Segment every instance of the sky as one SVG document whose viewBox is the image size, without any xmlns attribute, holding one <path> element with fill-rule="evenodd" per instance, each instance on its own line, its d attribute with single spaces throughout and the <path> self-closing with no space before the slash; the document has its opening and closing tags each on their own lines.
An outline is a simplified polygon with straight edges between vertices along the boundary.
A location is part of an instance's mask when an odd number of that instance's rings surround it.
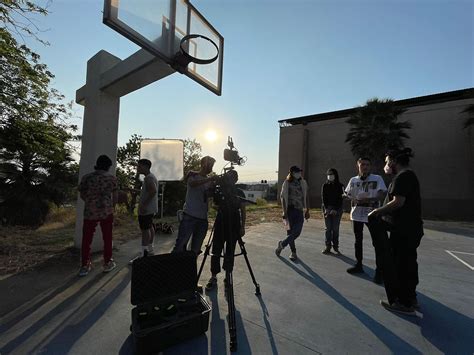
<svg viewBox="0 0 474 355">
<path fill-rule="evenodd" d="M 202 145 L 202 154 L 217 157 L 215 169 L 218 173 L 224 164 L 222 152 L 226 148 L 227 136 L 231 136 L 240 154 L 247 157 L 246 165 L 237 168 L 241 181 L 277 180 L 279 144 L 279 120 L 361 106 L 372 97 L 400 99 L 474 87 L 474 2 L 457 0 L 285 0 L 193 0 L 193 4 L 225 38 L 222 96 L 217 96 L 183 75 L 176 73 L 121 98 L 118 143 L 123 146 L 134 133 L 146 138 L 195 139 Z M 140 48 L 102 23 L 103 2 L 98 0 L 54 0 L 48 4 L 50 15 L 34 19 L 41 31 L 38 36 L 51 43 L 46 47 L 26 37 L 26 44 L 36 51 L 55 77 L 51 84 L 70 100 L 75 100 L 75 91 L 85 84 L 87 60 L 100 50 L 105 50 L 123 60 Z M 74 108 L 75 120 L 81 131 L 83 107 L 76 104 Z M 205 138 L 208 130 L 217 133 L 214 142 Z"/>
</svg>

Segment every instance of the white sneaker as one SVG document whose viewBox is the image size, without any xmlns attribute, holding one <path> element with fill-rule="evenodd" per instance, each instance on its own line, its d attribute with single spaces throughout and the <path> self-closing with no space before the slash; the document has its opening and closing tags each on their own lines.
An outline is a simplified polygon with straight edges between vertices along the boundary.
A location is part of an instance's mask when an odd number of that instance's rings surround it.
<svg viewBox="0 0 474 355">
<path fill-rule="evenodd" d="M 106 273 L 110 272 L 111 271 L 117 267 L 117 264 L 111 259 L 108 263 L 104 264 L 104 267 L 103 272 Z"/>
</svg>

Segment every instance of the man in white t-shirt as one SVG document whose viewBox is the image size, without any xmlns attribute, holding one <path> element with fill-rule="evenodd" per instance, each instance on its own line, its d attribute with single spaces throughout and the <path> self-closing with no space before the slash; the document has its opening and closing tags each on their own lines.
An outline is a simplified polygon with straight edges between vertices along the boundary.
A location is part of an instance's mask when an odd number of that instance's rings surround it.
<svg viewBox="0 0 474 355">
<path fill-rule="evenodd" d="M 372 238 L 372 243 L 375 249 L 376 259 L 376 272 L 373 281 L 379 284 L 383 282 L 381 263 L 381 256 L 377 255 L 378 251 L 371 228 L 368 222 L 368 214 L 374 209 L 380 206 L 380 202 L 384 199 L 387 189 L 385 184 L 381 176 L 370 173 L 371 167 L 371 162 L 369 158 L 363 157 L 357 160 L 358 170 L 359 174 L 351 178 L 345 190 L 347 196 L 351 201 L 351 212 L 350 217 L 352 221 L 355 238 L 355 250 L 356 264 L 346 271 L 352 274 L 364 272 L 362 264 L 363 254 L 363 228 L 365 223 L 368 227 Z"/>
</svg>

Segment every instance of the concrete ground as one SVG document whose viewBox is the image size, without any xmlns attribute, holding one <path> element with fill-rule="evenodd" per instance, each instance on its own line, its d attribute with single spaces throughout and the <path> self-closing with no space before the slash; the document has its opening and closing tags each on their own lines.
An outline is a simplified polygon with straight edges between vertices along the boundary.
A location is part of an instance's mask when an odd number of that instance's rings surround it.
<svg viewBox="0 0 474 355">
<path fill-rule="evenodd" d="M 353 238 L 350 223 L 342 222 L 340 241 L 342 256 L 320 254 L 324 244 L 323 220 L 311 220 L 305 224 L 302 235 L 297 241 L 299 261 L 293 264 L 288 258 L 289 250 L 285 249 L 280 257 L 276 257 L 274 250 L 284 231 L 282 225 L 265 223 L 251 228 L 245 238 L 247 251 L 255 275 L 261 287 L 262 296 L 258 298 L 243 257 L 237 257 L 234 273 L 234 283 L 238 336 L 238 354 L 356 354 L 423 353 L 474 354 L 474 223 L 426 222 L 425 234 L 418 252 L 420 282 L 418 290 L 421 310 L 416 317 L 401 316 L 388 312 L 379 305 L 379 299 L 385 297 L 384 288 L 371 282 L 374 265 L 374 254 L 367 231 L 364 231 L 364 261 L 366 274 L 359 276 L 349 275 L 346 270 L 353 262 Z M 99 267 L 85 278 L 75 277 L 76 270 L 43 271 L 1 280 L 0 354 L 133 354 L 133 343 L 130 334 L 130 269 L 126 262 L 138 250 L 139 240 L 124 245 L 114 254 L 119 267 L 109 274 L 102 274 Z M 221 275 L 218 289 L 205 295 L 212 302 L 209 331 L 203 335 L 168 349 L 163 354 L 228 354 L 227 307 Z M 38 280 L 50 280 L 48 286 L 31 299 L 25 299 L 27 291 L 35 288 Z M 158 236 L 160 252 L 169 252 L 175 236 Z M 209 260 L 200 282 L 205 283 L 209 275 Z"/>
</svg>

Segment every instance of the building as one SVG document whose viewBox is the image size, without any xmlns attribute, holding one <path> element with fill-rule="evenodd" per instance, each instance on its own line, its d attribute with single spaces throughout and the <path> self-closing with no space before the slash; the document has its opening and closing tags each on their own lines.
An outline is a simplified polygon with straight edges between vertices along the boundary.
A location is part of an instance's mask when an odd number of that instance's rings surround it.
<svg viewBox="0 0 474 355">
<path fill-rule="evenodd" d="M 240 188 L 244 193 L 247 199 L 256 203 L 257 199 L 267 199 L 268 196 L 269 186 L 267 183 L 253 183 L 249 184 L 236 184 L 236 187 Z"/>
<path fill-rule="evenodd" d="M 468 114 L 461 112 L 469 105 L 474 104 L 474 88 L 460 90 L 394 101 L 398 105 L 406 109 L 399 119 L 411 121 L 413 127 L 408 131 L 410 138 L 405 144 L 413 149 L 415 156 L 411 163 L 419 178 L 421 185 L 423 214 L 425 218 L 435 218 L 465 220 L 474 220 L 474 127 L 464 129 L 463 124 Z M 321 204 L 320 189 L 326 178 L 326 170 L 330 167 L 336 167 L 344 184 L 357 173 L 355 158 L 351 152 L 349 144 L 345 143 L 346 136 L 350 128 L 346 121 L 356 108 L 348 109 L 295 118 L 280 120 L 279 165 L 279 188 L 284 180 L 291 165 L 300 165 L 304 171 L 304 175 L 310 187 L 310 205 L 318 208 Z"/>
</svg>

